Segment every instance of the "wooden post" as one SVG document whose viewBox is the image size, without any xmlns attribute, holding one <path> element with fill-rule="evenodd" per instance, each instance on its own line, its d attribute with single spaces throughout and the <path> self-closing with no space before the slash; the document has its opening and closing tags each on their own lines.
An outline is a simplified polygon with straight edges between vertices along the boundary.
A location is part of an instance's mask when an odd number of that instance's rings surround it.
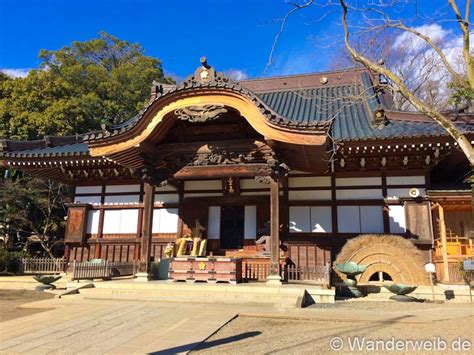
<svg viewBox="0 0 474 355">
<path fill-rule="evenodd" d="M 270 272 L 267 278 L 267 284 L 273 284 L 280 285 L 281 281 L 279 257 L 279 247 L 280 243 L 279 238 L 279 198 L 280 200 L 279 191 L 279 184 L 278 180 L 271 179 L 270 184 L 270 223 L 271 245 L 271 255 Z"/>
<path fill-rule="evenodd" d="M 184 200 L 184 181 L 179 181 L 178 184 L 178 192 L 179 196 L 178 205 L 178 223 L 177 234 L 177 238 L 182 238 L 183 234 L 183 222 L 184 208 L 183 204 Z"/>
<path fill-rule="evenodd" d="M 149 183 L 145 183 L 144 188 L 144 205 L 143 214 L 141 243 L 140 264 L 140 273 L 137 273 L 137 279 L 141 281 L 145 281 L 149 279 L 150 268 L 151 264 L 150 262 L 151 250 L 152 235 L 153 213 L 154 205 L 155 187 Z"/>
<path fill-rule="evenodd" d="M 444 215 L 444 209 L 440 204 L 438 208 L 439 216 L 439 220 L 441 239 L 442 246 L 443 268 L 443 281 L 447 281 L 448 282 L 450 281 L 449 274 L 448 257 L 447 248 L 447 242 L 446 229 Z"/>
</svg>

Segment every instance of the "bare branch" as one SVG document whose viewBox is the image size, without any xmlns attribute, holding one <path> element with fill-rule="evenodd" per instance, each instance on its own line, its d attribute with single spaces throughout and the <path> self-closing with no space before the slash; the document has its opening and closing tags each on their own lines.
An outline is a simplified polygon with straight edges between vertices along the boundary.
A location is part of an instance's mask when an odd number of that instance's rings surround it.
<svg viewBox="0 0 474 355">
<path fill-rule="evenodd" d="M 350 33 L 349 32 L 347 20 L 348 7 L 344 0 L 339 0 L 342 10 L 342 21 L 344 32 L 344 40 L 346 47 L 354 59 L 365 66 L 372 71 L 382 74 L 396 85 L 404 97 L 419 111 L 427 115 L 440 125 L 452 136 L 468 159 L 471 165 L 474 166 L 474 150 L 468 139 L 462 134 L 449 118 L 444 117 L 443 115 L 422 102 L 405 84 L 402 79 L 390 70 L 380 65 L 373 62 L 356 51 L 354 47 L 350 44 L 349 37 Z"/>
<path fill-rule="evenodd" d="M 284 31 L 285 29 L 288 18 L 295 12 L 302 9 L 307 7 L 313 4 L 314 0 L 309 0 L 301 5 L 300 5 L 296 3 L 289 3 L 295 7 L 287 13 L 282 19 L 281 25 L 279 30 L 277 34 L 274 39 L 270 52 L 268 60 L 266 67 L 265 65 L 264 74 L 265 74 L 270 66 L 274 66 L 273 59 L 275 50 L 280 37 Z"/>
</svg>

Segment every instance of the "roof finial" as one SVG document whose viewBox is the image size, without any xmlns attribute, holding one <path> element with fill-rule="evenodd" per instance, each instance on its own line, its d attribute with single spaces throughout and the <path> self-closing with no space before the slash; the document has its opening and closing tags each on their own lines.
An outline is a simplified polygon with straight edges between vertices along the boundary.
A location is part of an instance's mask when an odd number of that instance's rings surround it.
<svg viewBox="0 0 474 355">
<path fill-rule="evenodd" d="M 202 56 L 200 59 L 200 61 L 203 67 L 207 69 L 210 69 L 211 67 L 207 62 L 207 60 L 206 56 Z"/>
<path fill-rule="evenodd" d="M 201 84 L 205 84 L 215 80 L 215 73 L 214 68 L 213 68 L 207 63 L 207 59 L 204 55 L 200 58 L 201 66 L 197 68 L 194 74 L 194 80 Z"/>
</svg>

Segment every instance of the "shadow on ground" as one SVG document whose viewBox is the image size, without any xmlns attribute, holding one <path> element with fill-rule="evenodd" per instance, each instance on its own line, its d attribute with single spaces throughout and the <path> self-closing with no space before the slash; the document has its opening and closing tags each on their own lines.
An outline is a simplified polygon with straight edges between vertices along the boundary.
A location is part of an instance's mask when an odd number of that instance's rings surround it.
<svg viewBox="0 0 474 355">
<path fill-rule="evenodd" d="M 262 333 L 259 331 L 251 331 L 228 337 L 211 341 L 204 342 L 200 343 L 195 343 L 187 344 L 177 347 L 167 349 L 156 352 L 150 354 L 156 355 L 173 354 L 190 351 L 191 350 L 203 350 L 222 345 L 253 337 L 260 335 Z"/>
</svg>

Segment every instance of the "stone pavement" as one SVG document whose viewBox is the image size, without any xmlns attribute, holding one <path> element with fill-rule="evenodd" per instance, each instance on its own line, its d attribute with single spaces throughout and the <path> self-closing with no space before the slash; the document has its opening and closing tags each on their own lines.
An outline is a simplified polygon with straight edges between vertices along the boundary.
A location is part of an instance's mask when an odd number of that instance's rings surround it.
<svg viewBox="0 0 474 355">
<path fill-rule="evenodd" d="M 247 316 L 340 321 L 350 324 L 357 322 L 428 323 L 457 318 L 461 323 L 474 314 L 474 308 L 471 304 L 455 305 L 439 304 L 430 309 L 421 309 L 401 310 L 396 312 L 338 309 L 333 307 L 323 308 L 288 309 L 265 306 L 178 303 L 96 300 L 84 300 L 79 294 L 58 299 L 45 300 L 24 305 L 23 307 L 40 308 L 54 308 L 48 311 L 0 323 L 0 353 L 69 354 L 97 354 L 144 353 L 165 354 L 186 353 L 207 338 L 237 315 Z M 253 335 L 249 333 L 244 333 L 236 336 L 234 340 Z M 231 338 L 225 342 L 233 342 Z"/>
<path fill-rule="evenodd" d="M 88 301 L 72 297 L 68 300 L 56 299 L 31 303 L 30 307 L 59 307 L 46 312 L 39 313 L 26 317 L 0 323 L 0 353 L 69 354 L 83 354 L 156 353 L 160 354 L 173 353 L 186 353 L 215 332 L 237 314 L 238 310 L 234 307 L 216 307 L 186 304 L 162 303 Z"/>
</svg>

